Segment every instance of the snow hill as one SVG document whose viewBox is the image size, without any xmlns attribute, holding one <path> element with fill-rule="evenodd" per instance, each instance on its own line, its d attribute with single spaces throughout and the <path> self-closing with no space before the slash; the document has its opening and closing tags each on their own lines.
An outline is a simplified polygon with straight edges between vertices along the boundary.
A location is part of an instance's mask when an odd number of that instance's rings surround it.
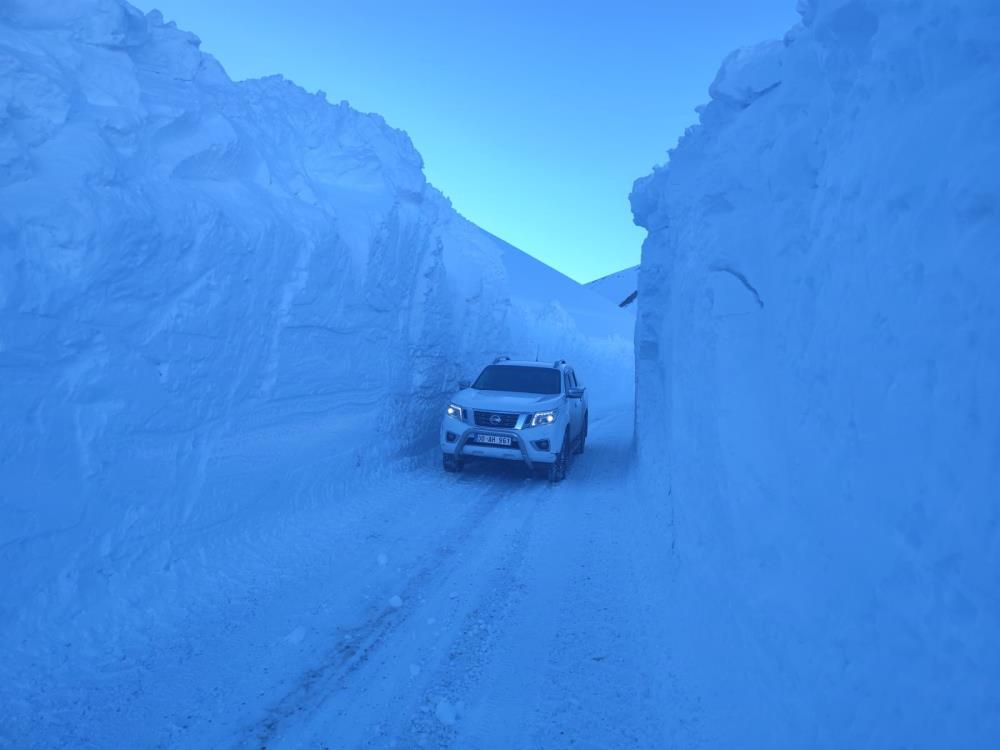
<svg viewBox="0 0 1000 750">
<path fill-rule="evenodd" d="M 803 20 L 782 39 L 737 51 L 727 58 L 711 87 L 711 99 L 662 167 L 637 182 L 631 199 L 636 222 L 649 230 L 642 257 L 637 330 L 638 436 L 641 464 L 654 493 L 670 503 L 678 568 L 671 634 L 680 682 L 691 686 L 704 711 L 698 724 L 677 722 L 677 746 L 736 747 L 995 747 L 999 737 L 1000 527 L 997 516 L 1000 481 L 1000 149 L 1000 5 L 990 0 L 807 0 L 799 4 Z"/>
<path fill-rule="evenodd" d="M 126 621 L 156 621 L 156 600 L 205 561 L 207 542 L 265 526 L 300 503 L 329 502 L 338 481 L 377 472 L 385 462 L 430 455 L 443 402 L 457 382 L 497 354 L 572 360 L 590 383 L 631 368 L 633 320 L 601 298 L 461 218 L 423 176 L 421 158 L 406 135 L 381 119 L 306 92 L 280 77 L 234 82 L 191 34 L 118 0 L 76 0 L 51 4 L 9 0 L 0 5 L 0 442 L 0 569 L 11 571 L 0 592 L 0 636 L 38 649 L 68 633 L 78 647 L 96 637 L 106 646 Z"/>
<path fill-rule="evenodd" d="M 629 310 L 634 313 L 636 306 L 639 266 L 637 265 L 614 273 L 587 283 L 586 287 L 608 299 L 618 306 Z"/>
</svg>

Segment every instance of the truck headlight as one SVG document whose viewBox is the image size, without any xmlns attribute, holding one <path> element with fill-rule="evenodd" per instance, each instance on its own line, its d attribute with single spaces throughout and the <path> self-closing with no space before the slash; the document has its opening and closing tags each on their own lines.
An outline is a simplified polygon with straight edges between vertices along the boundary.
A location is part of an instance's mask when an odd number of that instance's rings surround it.
<svg viewBox="0 0 1000 750">
<path fill-rule="evenodd" d="M 552 424 L 556 420 L 557 410 L 550 410 L 548 411 L 538 412 L 533 415 L 530 421 L 530 427 Z"/>
<path fill-rule="evenodd" d="M 460 421 L 464 421 L 464 408 L 455 404 L 449 404 L 446 410 L 446 415 L 454 418 Z"/>
</svg>

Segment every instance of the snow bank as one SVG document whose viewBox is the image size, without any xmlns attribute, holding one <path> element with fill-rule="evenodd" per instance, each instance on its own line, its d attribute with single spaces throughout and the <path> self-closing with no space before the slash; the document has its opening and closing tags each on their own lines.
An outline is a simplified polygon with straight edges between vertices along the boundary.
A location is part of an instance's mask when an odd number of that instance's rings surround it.
<svg viewBox="0 0 1000 750">
<path fill-rule="evenodd" d="M 711 87 L 712 98 L 662 167 L 637 182 L 632 197 L 635 220 L 648 230 L 640 271 L 637 333 L 638 441 L 646 479 L 670 489 L 652 491 L 669 504 L 677 563 L 673 658 L 698 714 L 675 726 L 680 746 L 701 739 L 716 747 L 990 747 L 1000 742 L 1000 526 L 1000 295 L 1000 5 L 986 0 L 808 0 L 800 4 L 804 22 L 782 40 L 731 54 Z"/>
<path fill-rule="evenodd" d="M 192 35 L 117 0 L 68 0 L 43 4 L 21 0 L 0 5 L 0 484 L 0 567 L 9 572 L 0 595 L 0 619 L 9 639 L 63 631 L 82 641 L 87 627 L 115 632 L 121 621 L 158 617 L 152 598 L 178 585 L 180 572 L 202 563 L 210 540 L 306 502 L 335 502 L 345 474 L 364 475 L 394 457 L 428 454 L 446 393 L 496 352 L 574 358 L 596 381 L 631 360 L 631 321 L 598 297 L 465 221 L 424 178 L 421 159 L 405 133 L 389 128 L 380 117 L 330 103 L 278 77 L 234 83 Z M 527 287 L 518 278 L 546 274 L 559 286 Z M 588 330 L 581 310 L 606 321 L 601 331 Z"/>
</svg>

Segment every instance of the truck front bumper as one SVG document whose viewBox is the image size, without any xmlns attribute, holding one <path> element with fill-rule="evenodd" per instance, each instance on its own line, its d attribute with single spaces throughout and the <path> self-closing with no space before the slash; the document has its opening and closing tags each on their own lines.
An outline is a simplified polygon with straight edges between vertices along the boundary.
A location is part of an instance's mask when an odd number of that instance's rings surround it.
<svg viewBox="0 0 1000 750">
<path fill-rule="evenodd" d="M 554 462 L 559 448 L 554 442 L 555 426 L 540 426 L 524 429 L 489 428 L 469 425 L 447 416 L 443 422 L 440 435 L 440 445 L 443 452 L 458 457 L 476 457 L 518 461 L 523 461 L 530 469 L 536 464 L 550 464 Z M 512 443 L 510 447 L 485 444 L 474 442 L 477 435 L 510 436 Z"/>
</svg>

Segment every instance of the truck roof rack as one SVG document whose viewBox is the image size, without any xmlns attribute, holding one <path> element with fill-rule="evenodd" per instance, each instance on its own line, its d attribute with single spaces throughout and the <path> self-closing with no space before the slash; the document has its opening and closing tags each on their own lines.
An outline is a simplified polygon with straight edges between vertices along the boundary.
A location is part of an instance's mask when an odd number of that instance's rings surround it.
<svg viewBox="0 0 1000 750">
<path fill-rule="evenodd" d="M 556 360 L 553 364 L 553 367 L 556 368 L 560 367 L 562 365 L 566 364 L 566 360 L 562 359 L 558 359 L 560 360 Z"/>
<path fill-rule="evenodd" d="M 509 361 L 510 357 L 505 355 L 501 355 L 499 356 L 498 356 L 494 359 L 493 364 L 497 364 L 503 361 Z"/>
</svg>

